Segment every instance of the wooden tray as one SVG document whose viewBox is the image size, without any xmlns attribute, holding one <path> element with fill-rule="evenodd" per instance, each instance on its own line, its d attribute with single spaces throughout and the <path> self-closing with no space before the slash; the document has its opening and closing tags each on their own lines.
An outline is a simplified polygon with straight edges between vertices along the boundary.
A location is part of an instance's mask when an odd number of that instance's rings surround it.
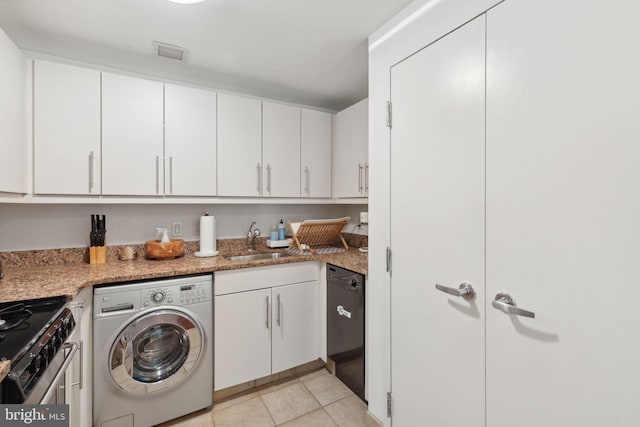
<svg viewBox="0 0 640 427">
<path fill-rule="evenodd" d="M 345 225 L 349 223 L 347 218 L 334 221 L 319 221 L 295 223 L 289 223 L 293 232 L 293 238 L 300 251 L 304 251 L 300 245 L 304 244 L 309 246 L 330 245 L 335 243 L 339 239 L 346 250 L 348 250 L 348 246 L 341 233 Z"/>
</svg>

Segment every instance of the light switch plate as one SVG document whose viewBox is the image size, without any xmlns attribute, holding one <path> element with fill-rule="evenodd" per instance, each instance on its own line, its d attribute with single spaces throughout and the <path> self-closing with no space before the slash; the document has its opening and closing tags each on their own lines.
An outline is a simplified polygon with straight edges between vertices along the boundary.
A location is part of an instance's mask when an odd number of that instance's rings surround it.
<svg viewBox="0 0 640 427">
<path fill-rule="evenodd" d="M 360 212 L 360 223 L 363 224 L 368 224 L 368 212 Z"/>
<path fill-rule="evenodd" d="M 182 236 L 182 222 L 180 221 L 172 221 L 172 225 L 171 232 L 172 236 L 177 237 Z"/>
</svg>

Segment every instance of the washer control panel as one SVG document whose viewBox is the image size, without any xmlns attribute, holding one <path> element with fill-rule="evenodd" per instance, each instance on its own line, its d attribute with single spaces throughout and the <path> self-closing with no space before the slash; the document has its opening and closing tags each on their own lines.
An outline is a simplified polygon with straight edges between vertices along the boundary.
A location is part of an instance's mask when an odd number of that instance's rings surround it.
<svg viewBox="0 0 640 427">
<path fill-rule="evenodd" d="M 104 317 L 122 315 L 133 311 L 144 310 L 162 306 L 184 306 L 212 301 L 213 291 L 213 275 L 203 275 L 182 277 L 135 283 L 99 286 L 94 289 L 94 317 Z"/>
<path fill-rule="evenodd" d="M 189 285 L 181 286 L 180 291 L 180 302 L 185 304 L 190 303 L 205 301 L 207 300 L 207 293 L 205 287 L 199 287 L 195 284 Z"/>
<path fill-rule="evenodd" d="M 191 283 L 172 286 L 153 287 L 142 292 L 142 305 L 144 308 L 162 305 L 186 305 L 203 302 L 210 300 L 210 292 L 207 292 L 207 285 L 202 283 Z M 209 284 L 208 288 L 210 291 L 211 287 Z"/>
</svg>

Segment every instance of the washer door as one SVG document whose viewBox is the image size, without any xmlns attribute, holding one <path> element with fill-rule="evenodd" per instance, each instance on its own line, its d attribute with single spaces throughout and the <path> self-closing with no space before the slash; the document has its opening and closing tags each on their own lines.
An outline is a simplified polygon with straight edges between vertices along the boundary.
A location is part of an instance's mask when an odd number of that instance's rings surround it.
<svg viewBox="0 0 640 427">
<path fill-rule="evenodd" d="M 187 378 L 196 365 L 202 353 L 204 339 L 202 328 L 190 315 L 180 311 L 169 309 L 162 309 L 145 314 L 130 322 L 121 332 L 112 346 L 109 357 L 109 368 L 112 379 L 122 390 L 135 394 L 147 394 L 164 390 L 174 386 Z"/>
</svg>

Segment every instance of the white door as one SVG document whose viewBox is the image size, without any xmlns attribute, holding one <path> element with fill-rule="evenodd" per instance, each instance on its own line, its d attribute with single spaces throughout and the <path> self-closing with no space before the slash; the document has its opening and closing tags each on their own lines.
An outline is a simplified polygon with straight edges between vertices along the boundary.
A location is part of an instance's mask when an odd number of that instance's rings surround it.
<svg viewBox="0 0 640 427">
<path fill-rule="evenodd" d="M 102 194 L 107 195 L 163 195 L 163 83 L 107 73 L 102 73 Z"/>
<path fill-rule="evenodd" d="M 301 109 L 301 162 L 300 166 L 301 188 L 301 197 L 331 198 L 332 182 L 331 146 L 332 142 L 332 115 L 328 113 L 305 109 Z"/>
<path fill-rule="evenodd" d="M 271 374 L 271 288 L 216 296 L 214 302 L 214 317 L 215 340 L 214 351 L 214 389 L 218 390 L 266 376 Z"/>
<path fill-rule="evenodd" d="M 100 95 L 101 73 L 95 70 L 44 61 L 35 60 L 34 65 L 34 194 L 86 195 L 99 195 L 101 188 L 101 147 L 100 143 L 101 101 Z"/>
<path fill-rule="evenodd" d="M 391 309 L 393 426 L 484 427 L 484 369 L 485 365 L 484 330 L 484 119 L 485 19 L 483 15 L 391 68 L 391 98 L 394 114 L 391 142 L 391 242 L 393 257 L 391 283 Z M 470 284 L 474 292 L 471 298 L 453 296 L 436 289 L 436 285 L 444 286 L 455 292 L 463 282 Z"/>
<path fill-rule="evenodd" d="M 318 348 L 319 320 L 318 281 L 302 283 L 272 288 L 272 322 L 273 326 L 272 341 L 272 372 L 277 373 L 285 370 L 314 360 L 319 357 Z"/>
<path fill-rule="evenodd" d="M 257 197 L 261 195 L 262 169 L 262 106 L 259 100 L 218 93 L 218 196 L 238 196 Z"/>
<path fill-rule="evenodd" d="M 343 198 L 363 197 L 367 196 L 368 149 L 368 98 L 336 114 L 334 118 L 334 188 L 336 197 Z"/>
<path fill-rule="evenodd" d="M 209 91 L 187 87 L 167 84 L 165 90 L 165 194 L 179 196 L 216 196 L 216 93 Z"/>
<path fill-rule="evenodd" d="M 637 192 L 640 179 L 640 79 L 640 29 L 637 18 L 640 8 L 636 1 L 507 1 L 488 12 L 487 57 L 487 426 L 491 427 L 568 427 L 639 426 L 637 404 L 640 393 L 640 341 L 637 330 L 640 319 L 640 199 Z M 498 292 L 509 292 L 519 307 L 535 312 L 534 319 L 506 314 L 490 306 Z"/>
<path fill-rule="evenodd" d="M 263 102 L 263 189 L 262 194 L 266 197 L 300 197 L 300 108 L 271 102 Z"/>
</svg>

